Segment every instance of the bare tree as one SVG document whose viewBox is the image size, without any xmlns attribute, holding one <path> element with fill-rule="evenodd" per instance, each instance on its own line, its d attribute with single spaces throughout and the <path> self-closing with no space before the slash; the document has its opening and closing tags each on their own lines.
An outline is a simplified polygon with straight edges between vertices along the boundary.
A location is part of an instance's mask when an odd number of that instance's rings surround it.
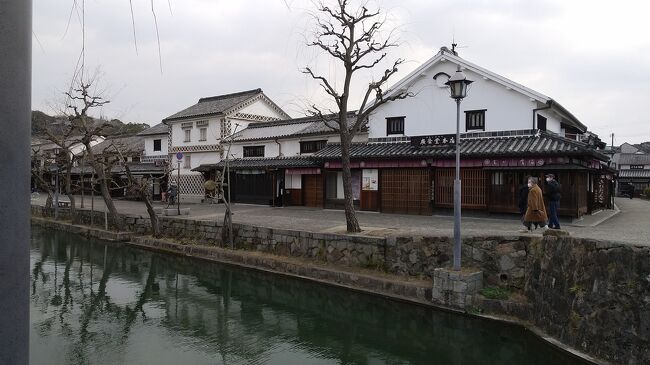
<svg viewBox="0 0 650 365">
<path fill-rule="evenodd" d="M 45 205 L 48 210 L 52 207 L 54 193 L 53 188 L 49 182 L 45 180 L 44 176 L 46 172 L 50 165 L 43 153 L 39 148 L 32 148 L 32 159 L 31 174 L 37 187 L 41 190 L 47 193 L 46 205 Z M 41 166 L 40 160 L 44 161 L 43 165 Z"/>
<path fill-rule="evenodd" d="M 70 217 L 74 223 L 76 215 L 76 207 L 73 187 L 72 182 L 72 170 L 76 157 L 73 152 L 73 147 L 79 143 L 75 138 L 75 129 L 71 123 L 67 124 L 57 124 L 55 125 L 45 125 L 44 132 L 48 140 L 56 145 L 58 152 L 55 157 L 55 165 L 58 171 L 63 170 L 63 184 L 65 193 L 70 201 Z"/>
<path fill-rule="evenodd" d="M 149 215 L 151 224 L 153 237 L 158 238 L 160 237 L 160 230 L 159 221 L 152 204 L 150 194 L 151 190 L 150 179 L 143 178 L 139 180 L 135 179 L 131 172 L 130 168 L 122 151 L 117 144 L 113 143 L 111 145 L 115 150 L 127 177 L 127 184 L 126 188 L 136 192 L 139 197 L 144 201 Z"/>
<path fill-rule="evenodd" d="M 361 231 L 354 209 L 350 163 L 350 147 L 353 139 L 367 124 L 369 115 L 378 107 L 388 102 L 413 96 L 409 91 L 398 91 L 389 95 L 383 93 L 388 81 L 398 70 L 398 66 L 403 63 L 403 59 L 398 59 L 385 69 L 379 80 L 369 82 L 363 95 L 360 107 L 354 118 L 350 119 L 348 115 L 351 86 L 356 71 L 373 69 L 385 60 L 389 49 L 397 46 L 390 35 L 384 38 L 381 33 L 386 23 L 379 10 L 370 10 L 364 5 L 356 7 L 350 4 L 350 0 L 337 0 L 336 5 L 329 7 L 323 2 L 316 3 L 317 11 L 313 16 L 317 27 L 308 46 L 318 48 L 331 57 L 344 69 L 343 83 L 338 83 L 319 74 L 309 67 L 304 68 L 303 72 L 319 82 L 324 91 L 334 100 L 338 109 L 338 116 L 334 122 L 326 118 L 321 108 L 312 104 L 309 113 L 320 117 L 326 125 L 340 134 L 345 215 L 348 233 Z M 342 89 L 337 88 L 337 84 L 342 84 Z"/>
<path fill-rule="evenodd" d="M 94 119 L 88 116 L 89 111 L 109 103 L 110 101 L 103 98 L 99 93 L 95 93 L 93 88 L 95 80 L 93 77 L 87 80 L 78 77 L 69 91 L 65 92 L 67 99 L 67 103 L 66 107 L 68 118 L 72 124 L 80 133 L 79 139 L 84 146 L 86 158 L 94 170 L 100 185 L 100 190 L 109 214 L 117 229 L 120 230 L 124 227 L 110 194 L 109 184 L 110 176 L 110 166 L 106 169 L 107 161 L 103 160 L 100 156 L 96 156 L 92 149 L 93 143 L 96 139 L 104 134 L 103 132 L 109 125 L 105 123 L 94 123 Z"/>
</svg>

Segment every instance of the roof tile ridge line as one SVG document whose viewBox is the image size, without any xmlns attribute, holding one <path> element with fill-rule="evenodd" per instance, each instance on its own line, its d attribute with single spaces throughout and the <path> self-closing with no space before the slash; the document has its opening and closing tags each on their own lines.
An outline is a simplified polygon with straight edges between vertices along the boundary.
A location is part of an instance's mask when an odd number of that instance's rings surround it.
<svg viewBox="0 0 650 365">
<path fill-rule="evenodd" d="M 242 91 L 231 93 L 199 98 L 199 100 L 197 104 L 202 102 L 209 101 L 224 99 L 240 96 L 253 93 L 258 94 L 263 92 L 261 88 L 255 88 L 257 89 L 245 90 L 247 91 Z"/>
<path fill-rule="evenodd" d="M 478 69 L 479 73 L 483 73 L 493 77 L 495 79 L 499 79 L 502 83 L 509 84 L 524 91 L 537 97 L 540 99 L 547 99 L 542 101 L 545 103 L 552 99 L 552 98 L 542 93 L 532 89 L 524 85 L 514 81 L 506 77 L 484 68 L 453 54 L 448 54 L 449 58 L 454 59 L 459 63 L 462 63 L 464 67 L 476 72 Z"/>
<path fill-rule="evenodd" d="M 300 124 L 305 124 L 317 122 L 320 122 L 320 120 L 310 120 L 306 118 L 288 119 L 278 120 L 266 122 L 253 122 L 248 125 L 246 129 L 251 128 L 253 129 L 260 128 L 279 126 L 285 125 Z"/>
<path fill-rule="evenodd" d="M 386 95 L 392 95 L 395 91 L 403 88 L 403 85 L 409 83 L 422 73 L 423 70 L 435 64 L 439 59 L 444 58 L 449 59 L 475 72 L 496 80 L 507 86 L 514 87 L 524 94 L 530 94 L 527 96 L 533 96 L 545 103 L 552 99 L 548 96 L 491 71 L 479 66 L 460 57 L 446 52 L 438 52 L 438 53 L 399 81 L 387 90 Z"/>
<path fill-rule="evenodd" d="M 264 93 L 260 88 L 259 93 L 255 94 L 232 107 L 223 111 L 223 114 L 227 116 L 240 110 L 249 105 L 251 105 L 246 103 L 251 103 L 257 100 L 261 99 L 270 105 L 275 111 L 289 119 L 292 117 L 281 108 L 272 100 L 267 96 Z"/>
<path fill-rule="evenodd" d="M 572 145 L 576 147 L 589 147 L 587 144 L 581 141 L 571 139 L 560 135 L 555 133 L 551 133 L 547 131 L 541 131 L 540 129 L 540 136 L 545 136 L 554 139 L 558 139 L 563 142 Z"/>
</svg>

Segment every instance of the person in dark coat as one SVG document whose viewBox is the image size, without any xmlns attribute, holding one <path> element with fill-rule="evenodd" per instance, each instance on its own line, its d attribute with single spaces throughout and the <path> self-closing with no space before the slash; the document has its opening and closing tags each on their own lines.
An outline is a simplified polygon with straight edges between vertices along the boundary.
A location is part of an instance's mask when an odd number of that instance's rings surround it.
<svg viewBox="0 0 650 365">
<path fill-rule="evenodd" d="M 543 194 L 538 184 L 538 178 L 532 177 L 528 179 L 529 194 L 528 192 L 527 209 L 524 218 L 524 223 L 529 233 L 532 229 L 533 224 L 536 228 L 546 226 L 547 216 L 543 198 Z"/>
<path fill-rule="evenodd" d="M 527 203 L 529 188 L 527 184 L 531 176 L 529 175 L 527 176 L 526 176 L 522 183 L 519 187 L 518 202 L 518 207 L 519 209 L 522 222 L 523 222 L 523 218 L 526 212 L 527 207 Z"/>
<path fill-rule="evenodd" d="M 555 174 L 546 174 L 547 190 L 547 198 L 549 202 L 549 228 L 556 229 L 560 229 L 560 225 L 558 217 L 558 213 L 559 205 L 561 197 L 561 188 L 559 183 L 555 179 Z"/>
</svg>

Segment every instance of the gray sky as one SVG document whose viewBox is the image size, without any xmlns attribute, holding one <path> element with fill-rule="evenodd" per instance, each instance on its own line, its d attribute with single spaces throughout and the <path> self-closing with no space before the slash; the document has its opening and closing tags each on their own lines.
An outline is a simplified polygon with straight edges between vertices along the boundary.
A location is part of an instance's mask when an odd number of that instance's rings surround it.
<svg viewBox="0 0 650 365">
<path fill-rule="evenodd" d="M 449 46 L 453 35 L 460 45 L 459 56 L 556 99 L 609 144 L 611 132 L 616 134 L 615 143 L 650 141 L 650 114 L 647 109 L 650 97 L 650 23 L 646 18 L 650 11 L 650 1 L 545 1 L 379 0 L 388 17 L 388 24 L 395 28 L 401 46 L 391 52 L 389 59 L 400 57 L 406 60 L 394 82 L 434 55 L 442 45 Z M 312 8 L 308 0 L 154 0 L 160 35 L 162 74 L 159 64 L 155 29 L 150 0 L 133 0 L 137 45 L 134 41 L 128 1 L 91 0 L 85 2 L 85 61 L 87 73 L 100 68 L 102 88 L 111 102 L 101 110 L 105 117 L 152 124 L 196 102 L 198 98 L 260 87 L 272 99 L 293 116 L 301 116 L 309 101 L 324 102 L 316 82 L 299 72 L 302 67 L 310 64 L 330 76 L 341 75 L 326 57 L 304 45 L 311 24 L 305 11 Z M 53 113 L 52 106 L 70 81 L 81 50 L 81 13 L 76 10 L 67 26 L 74 0 L 34 0 L 33 75 L 33 108 Z M 366 80 L 373 75 L 362 75 Z"/>
</svg>

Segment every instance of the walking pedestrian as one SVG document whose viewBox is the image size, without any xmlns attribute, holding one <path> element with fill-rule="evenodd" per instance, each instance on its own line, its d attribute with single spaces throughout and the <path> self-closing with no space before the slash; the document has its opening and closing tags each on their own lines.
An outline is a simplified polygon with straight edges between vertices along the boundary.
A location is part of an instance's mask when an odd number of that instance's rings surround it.
<svg viewBox="0 0 650 365">
<path fill-rule="evenodd" d="M 560 225 L 558 217 L 558 212 L 561 196 L 561 186 L 555 179 L 555 174 L 546 174 L 547 190 L 547 196 L 549 203 L 549 228 L 556 229 L 560 229 Z"/>
<path fill-rule="evenodd" d="M 522 183 L 519 187 L 518 202 L 518 206 L 520 213 L 520 219 L 523 224 L 524 218 L 527 208 L 527 204 L 529 188 L 527 184 L 531 176 L 527 175 L 524 179 Z"/>
<path fill-rule="evenodd" d="M 544 204 L 542 191 L 538 185 L 538 178 L 534 177 L 530 177 L 528 180 L 527 187 L 529 188 L 526 212 L 524 216 L 524 224 L 527 229 L 523 232 L 531 232 L 533 225 L 536 229 L 539 227 L 546 227 L 547 216 Z"/>
</svg>

